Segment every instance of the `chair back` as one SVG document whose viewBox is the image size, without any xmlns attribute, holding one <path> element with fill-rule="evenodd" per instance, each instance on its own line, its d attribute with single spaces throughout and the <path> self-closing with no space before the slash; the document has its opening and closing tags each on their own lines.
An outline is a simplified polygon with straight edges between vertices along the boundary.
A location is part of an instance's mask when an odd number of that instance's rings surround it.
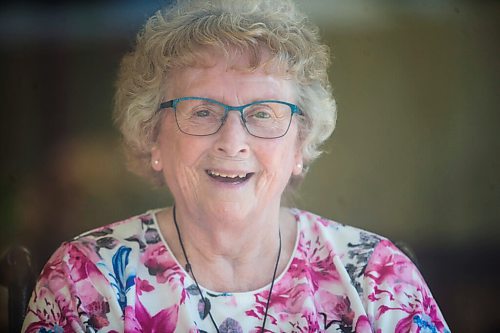
<svg viewBox="0 0 500 333">
<path fill-rule="evenodd" d="M 25 247 L 18 245 L 12 245 L 2 255 L 0 259 L 0 283 L 8 289 L 8 318 L 9 332 L 20 332 L 22 327 L 27 307 L 35 282 L 35 276 L 32 263 L 32 257 L 30 251 Z"/>
</svg>

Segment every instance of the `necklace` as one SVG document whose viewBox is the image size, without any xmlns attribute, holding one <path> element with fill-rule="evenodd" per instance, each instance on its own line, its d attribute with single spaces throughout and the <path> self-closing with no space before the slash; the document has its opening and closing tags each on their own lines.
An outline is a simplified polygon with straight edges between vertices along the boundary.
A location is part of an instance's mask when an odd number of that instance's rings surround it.
<svg viewBox="0 0 500 333">
<path fill-rule="evenodd" d="M 186 262 L 185 268 L 187 272 L 191 274 L 195 283 L 197 289 L 201 297 L 203 303 L 207 308 L 207 301 L 204 296 L 202 291 L 198 283 L 189 260 L 183 243 L 178 224 L 176 218 L 176 209 L 174 204 L 173 209 L 173 219 L 175 226 L 180 245 Z M 266 303 L 265 311 L 262 325 L 261 329 L 261 333 L 265 332 L 264 331 L 266 322 L 268 314 L 268 310 L 271 298 L 273 288 L 281 253 L 281 232 L 279 229 L 279 247 L 278 251 L 277 258 L 274 269 L 270 288 L 268 297 Z M 219 329 L 209 309 L 208 314 L 215 328 L 217 333 L 220 333 Z"/>
</svg>

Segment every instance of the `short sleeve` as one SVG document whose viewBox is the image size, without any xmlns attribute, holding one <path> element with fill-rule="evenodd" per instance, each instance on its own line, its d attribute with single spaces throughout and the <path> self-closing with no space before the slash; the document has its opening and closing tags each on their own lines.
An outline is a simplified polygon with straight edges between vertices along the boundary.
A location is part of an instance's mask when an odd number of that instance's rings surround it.
<svg viewBox="0 0 500 333">
<path fill-rule="evenodd" d="M 106 332 L 113 331 L 106 328 L 110 325 L 110 318 L 115 315 L 121 317 L 122 313 L 112 313 L 114 300 L 106 296 L 109 282 L 97 266 L 99 261 L 98 254 L 85 248 L 82 244 L 69 242 L 62 245 L 52 256 L 43 269 L 37 282 L 28 305 L 26 317 L 23 326 L 22 332 L 82 332 L 86 331 L 93 332 L 99 331 Z"/>
<path fill-rule="evenodd" d="M 383 240 L 378 243 L 373 252 L 364 271 L 363 284 L 363 303 L 374 332 L 392 332 L 403 333 L 412 332 L 449 333 L 450 331 L 435 300 L 432 295 L 422 276 L 412 261 L 397 248 L 394 244 L 387 240 Z"/>
</svg>

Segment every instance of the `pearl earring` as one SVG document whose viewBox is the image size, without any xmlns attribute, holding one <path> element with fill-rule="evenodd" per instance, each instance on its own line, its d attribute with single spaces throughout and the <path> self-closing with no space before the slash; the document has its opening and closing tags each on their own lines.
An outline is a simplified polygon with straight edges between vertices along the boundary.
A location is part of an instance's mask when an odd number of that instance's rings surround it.
<svg viewBox="0 0 500 333">
<path fill-rule="evenodd" d="M 300 162 L 299 164 L 298 162 L 297 167 L 301 169 L 302 168 L 302 164 Z"/>
<path fill-rule="evenodd" d="M 159 164 L 159 160 L 154 160 L 154 164 L 157 165 Z"/>
</svg>

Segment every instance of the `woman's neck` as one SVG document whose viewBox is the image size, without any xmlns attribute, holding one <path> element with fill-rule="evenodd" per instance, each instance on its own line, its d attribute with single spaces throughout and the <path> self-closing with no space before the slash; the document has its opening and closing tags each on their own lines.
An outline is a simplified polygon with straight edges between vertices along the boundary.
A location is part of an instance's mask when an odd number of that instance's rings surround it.
<svg viewBox="0 0 500 333">
<path fill-rule="evenodd" d="M 272 275 L 278 252 L 280 228 L 282 236 L 282 254 L 278 267 L 278 274 L 284 269 L 291 255 L 295 241 L 295 223 L 290 223 L 293 218 L 287 209 L 278 209 L 274 212 L 252 216 L 244 221 L 203 219 L 187 214 L 176 206 L 176 218 L 179 228 L 180 236 L 193 270 L 200 284 L 205 287 L 215 291 L 247 291 L 262 287 L 269 283 Z M 161 211 L 158 215 L 161 230 L 176 258 L 184 267 L 186 263 L 173 220 L 173 212 L 171 208 Z"/>
<path fill-rule="evenodd" d="M 262 254 L 263 253 L 277 247 L 280 218 L 280 207 L 265 210 L 261 210 L 257 213 L 249 215 L 243 217 L 231 215 L 218 214 L 212 217 L 210 213 L 198 212 L 192 213 L 187 210 L 183 210 L 182 207 L 176 207 L 176 217 L 185 243 L 188 247 L 193 249 L 210 260 L 210 256 L 216 257 L 223 257 L 229 259 L 245 260 L 246 257 L 251 258 Z"/>
</svg>

